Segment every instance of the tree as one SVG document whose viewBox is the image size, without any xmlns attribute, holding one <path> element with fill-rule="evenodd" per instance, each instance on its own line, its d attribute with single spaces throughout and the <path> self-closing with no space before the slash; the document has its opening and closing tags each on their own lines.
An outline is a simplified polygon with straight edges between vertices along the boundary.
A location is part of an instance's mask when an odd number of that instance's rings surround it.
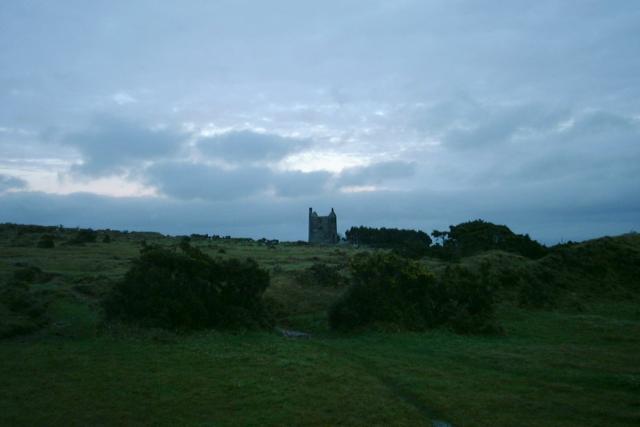
<svg viewBox="0 0 640 427">
<path fill-rule="evenodd" d="M 356 244 L 360 244 L 367 245 L 378 248 L 390 249 L 403 255 L 414 258 L 418 258 L 426 254 L 431 243 L 431 239 L 428 234 L 422 231 L 415 230 L 388 228 L 383 227 L 379 229 L 360 226 L 361 227 L 352 227 L 345 233 L 347 241 Z"/>
</svg>

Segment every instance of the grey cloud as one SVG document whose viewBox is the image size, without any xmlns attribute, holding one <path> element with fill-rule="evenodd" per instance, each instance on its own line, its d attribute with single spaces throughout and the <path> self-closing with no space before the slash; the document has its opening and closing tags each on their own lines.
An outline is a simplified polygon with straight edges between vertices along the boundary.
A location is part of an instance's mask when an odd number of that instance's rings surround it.
<svg viewBox="0 0 640 427">
<path fill-rule="evenodd" d="M 27 186 L 27 182 L 22 179 L 12 176 L 0 174 L 0 193 L 9 190 L 23 189 Z"/>
<path fill-rule="evenodd" d="M 500 152 L 494 154 L 494 161 L 508 163 L 510 167 L 494 167 L 492 172 L 497 182 L 507 179 L 523 182 L 556 180 L 558 184 L 571 180 L 591 185 L 592 191 L 603 186 L 614 188 L 628 185 L 629 180 L 640 173 L 640 122 L 625 116 L 603 112 L 589 112 L 579 114 L 567 124 L 568 128 L 558 128 L 554 126 L 529 135 L 516 143 L 512 142 L 511 147 L 503 147 Z M 501 171 L 507 174 L 501 176 Z"/>
<path fill-rule="evenodd" d="M 164 194 L 179 199 L 198 199 L 229 200 L 246 197 L 258 193 L 267 189 L 271 173 L 267 168 L 257 167 L 248 167 L 231 170 L 225 170 L 219 167 L 187 162 L 160 162 L 149 167 L 145 172 L 146 183 L 155 186 Z"/>
<path fill-rule="evenodd" d="M 275 173 L 271 179 L 276 190 L 276 194 L 283 197 L 297 197 L 317 195 L 324 192 L 326 186 L 331 174 L 327 172 L 320 171 L 314 172 L 289 171 L 283 172 Z"/>
<path fill-rule="evenodd" d="M 389 180 L 410 178 L 415 174 L 416 164 L 412 162 L 398 161 L 387 161 L 372 164 L 367 166 L 350 168 L 343 171 L 338 178 L 338 184 L 342 186 L 350 186 L 380 184 Z"/>
<path fill-rule="evenodd" d="M 233 131 L 205 138 L 198 142 L 198 148 L 205 154 L 214 158 L 220 158 L 230 162 L 238 163 L 256 161 L 270 161 L 279 160 L 292 153 L 303 149 L 309 146 L 309 141 L 293 138 L 289 138 L 274 134 L 258 133 L 252 131 L 245 130 L 241 131 Z"/>
<path fill-rule="evenodd" d="M 327 172 L 274 171 L 266 167 L 248 166 L 232 169 L 225 169 L 218 166 L 179 161 L 177 162 L 159 162 L 146 169 L 142 175 L 144 182 L 155 187 L 163 194 L 178 199 L 197 199 L 217 201 L 244 198 L 261 194 L 273 188 L 278 196 L 287 198 L 316 195 L 323 192 L 326 183 L 330 176 Z"/>
<path fill-rule="evenodd" d="M 510 142 L 516 137 L 522 134 L 527 135 L 533 132 L 546 132 L 557 127 L 559 123 L 570 117 L 565 109 L 556 109 L 538 104 L 525 103 L 518 105 L 497 106 L 472 104 L 472 109 L 466 109 L 466 116 L 462 116 L 462 123 L 456 123 L 455 115 L 452 121 L 456 125 L 444 134 L 442 139 L 447 148 L 467 150 L 485 150 L 489 148 L 493 149 Z"/>
<path fill-rule="evenodd" d="M 154 130 L 139 124 L 116 118 L 104 116 L 94 120 L 90 126 L 82 131 L 63 136 L 61 143 L 75 148 L 82 154 L 83 164 L 74 166 L 73 172 L 95 177 L 121 174 L 129 167 L 135 166 L 140 167 L 142 162 L 150 160 L 168 157 L 177 153 L 184 136 L 173 131 L 162 129 Z"/>
<path fill-rule="evenodd" d="M 619 133 L 640 135 L 640 119 L 636 119 L 620 114 L 599 110 L 589 111 L 582 114 L 577 115 L 570 125 L 566 133 L 570 137 L 590 137 L 607 138 L 609 134 L 619 135 Z"/>
<path fill-rule="evenodd" d="M 430 188 L 446 191 L 462 188 L 478 188 L 487 187 L 504 188 L 514 185 L 527 185 L 537 182 L 542 182 L 562 188 L 567 192 L 580 191 L 588 193 L 604 187 L 613 190 L 626 184 L 640 173 L 640 121 L 634 115 L 595 110 L 546 109 L 537 104 L 508 107 L 485 105 L 467 118 L 474 117 L 474 127 L 464 132 L 464 137 L 456 139 L 459 135 L 454 132 L 444 135 L 440 146 L 413 151 L 406 156 L 420 160 L 420 167 L 416 172 L 415 182 L 421 182 Z M 519 113 L 512 115 L 511 109 Z"/>
</svg>

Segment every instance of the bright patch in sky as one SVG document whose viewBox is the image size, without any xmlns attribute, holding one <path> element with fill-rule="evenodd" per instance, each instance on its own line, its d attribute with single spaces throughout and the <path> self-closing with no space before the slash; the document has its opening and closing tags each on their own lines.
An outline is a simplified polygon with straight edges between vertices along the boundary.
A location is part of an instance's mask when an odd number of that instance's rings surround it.
<svg viewBox="0 0 640 427">
<path fill-rule="evenodd" d="M 312 151 L 292 155 L 287 157 L 280 163 L 280 167 L 285 170 L 299 170 L 305 172 L 319 171 L 340 172 L 347 168 L 366 165 L 368 163 L 368 159 L 361 156 L 344 152 L 330 151 Z"/>
</svg>

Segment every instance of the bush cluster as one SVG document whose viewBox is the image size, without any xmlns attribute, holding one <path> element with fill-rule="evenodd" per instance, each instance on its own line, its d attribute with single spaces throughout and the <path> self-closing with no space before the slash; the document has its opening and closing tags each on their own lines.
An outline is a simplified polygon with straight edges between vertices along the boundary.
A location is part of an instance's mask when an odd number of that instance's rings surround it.
<svg viewBox="0 0 640 427">
<path fill-rule="evenodd" d="M 40 237 L 40 238 L 36 246 L 39 248 L 47 248 L 47 249 L 55 247 L 54 238 L 51 234 L 45 234 Z"/>
<path fill-rule="evenodd" d="M 180 251 L 150 245 L 142 249 L 140 257 L 136 259 L 122 281 L 117 283 L 112 293 L 106 298 L 104 306 L 107 317 L 146 326 L 180 330 L 193 330 L 210 328 L 257 327 L 269 325 L 269 319 L 261 298 L 269 283 L 269 273 L 252 260 L 224 259 L 213 259 L 185 241 L 180 244 Z"/>
<path fill-rule="evenodd" d="M 331 329 L 347 331 L 372 326 L 380 326 L 408 330 L 421 330 L 442 326 L 448 326 L 460 333 L 481 333 L 494 331 L 493 323 L 493 293 L 487 283 L 476 275 L 459 267 L 451 267 L 446 270 L 441 278 L 437 278 L 425 268 L 424 264 L 389 253 L 376 253 L 371 255 L 360 255 L 351 260 L 351 285 L 340 300 L 332 306 L 329 312 L 329 321 Z"/>
<path fill-rule="evenodd" d="M 506 225 L 497 225 L 489 222 L 478 220 L 470 221 L 449 227 L 449 231 L 442 231 L 434 230 L 432 235 L 436 241 L 441 240 L 430 249 L 430 255 L 446 259 L 453 259 L 464 257 L 491 250 L 502 250 L 507 252 L 516 253 L 531 259 L 538 259 L 549 253 L 547 248 L 531 238 L 528 234 L 523 235 L 515 234 Z"/>
<path fill-rule="evenodd" d="M 0 287 L 0 315 L 0 338 L 5 338 L 33 332 L 43 326 L 47 323 L 46 313 L 46 303 L 32 294 L 25 283 L 14 281 Z"/>
<path fill-rule="evenodd" d="M 341 287 L 345 282 L 345 277 L 341 275 L 337 268 L 320 262 L 316 262 L 310 267 L 299 273 L 297 277 L 298 281 L 307 284 L 325 287 Z"/>
<path fill-rule="evenodd" d="M 30 283 L 45 283 L 49 281 L 54 278 L 55 274 L 43 271 L 38 267 L 21 264 L 21 268 L 19 268 L 13 272 L 13 282 L 32 284 Z"/>
<path fill-rule="evenodd" d="M 427 254 L 430 245 L 432 241 L 428 234 L 422 231 L 416 230 L 388 228 L 374 228 L 359 226 L 361 227 L 351 227 L 345 234 L 346 238 L 350 243 L 367 245 L 373 247 L 390 249 L 402 256 L 413 258 L 419 258 Z"/>
<path fill-rule="evenodd" d="M 72 239 L 67 243 L 72 244 L 76 244 L 81 245 L 85 243 L 95 243 L 98 236 L 98 234 L 95 230 L 89 229 L 80 229 Z"/>
</svg>

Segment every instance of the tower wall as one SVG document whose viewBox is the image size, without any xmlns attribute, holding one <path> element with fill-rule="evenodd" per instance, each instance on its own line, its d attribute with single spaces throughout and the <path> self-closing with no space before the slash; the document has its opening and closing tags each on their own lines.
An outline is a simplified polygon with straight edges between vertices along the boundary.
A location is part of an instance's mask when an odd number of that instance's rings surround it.
<svg viewBox="0 0 640 427">
<path fill-rule="evenodd" d="M 337 218 L 333 210 L 333 208 L 328 216 L 319 216 L 309 207 L 309 237 L 308 239 L 309 243 L 334 244 L 338 242 L 337 227 Z"/>
</svg>

